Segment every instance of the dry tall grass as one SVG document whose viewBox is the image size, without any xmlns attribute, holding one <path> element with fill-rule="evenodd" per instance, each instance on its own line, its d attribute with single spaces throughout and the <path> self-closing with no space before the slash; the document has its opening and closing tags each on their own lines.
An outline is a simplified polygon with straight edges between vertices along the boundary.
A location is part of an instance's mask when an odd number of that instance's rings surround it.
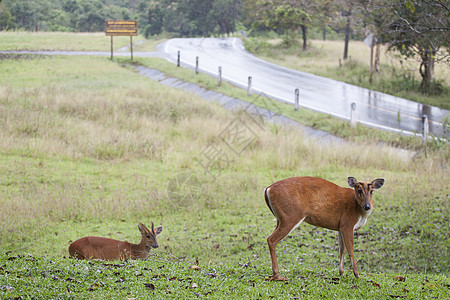
<svg viewBox="0 0 450 300">
<path fill-rule="evenodd" d="M 284 65 L 287 67 L 316 74 L 321 72 L 326 76 L 326 70 L 336 68 L 339 64 L 339 59 L 344 63 L 343 57 L 344 41 L 329 40 L 325 41 L 321 40 L 310 40 L 309 43 L 310 46 L 309 53 L 305 54 L 304 59 L 299 59 L 299 53 L 288 55 L 279 56 L 272 59 L 268 58 L 279 64 L 281 58 L 284 62 Z M 407 59 L 403 58 L 396 52 L 387 52 L 387 45 L 381 45 L 380 57 L 381 71 L 385 73 L 391 73 L 393 68 L 400 69 L 405 69 L 419 81 L 421 77 L 418 71 L 420 62 L 413 58 Z M 359 64 L 366 65 L 368 71 L 370 64 L 370 48 L 362 41 L 351 41 L 349 45 L 349 59 Z M 444 82 L 447 86 L 450 85 L 450 70 L 447 64 L 435 64 L 435 78 Z M 273 46 L 282 43 L 280 39 L 268 40 Z M 314 59 L 312 65 L 310 55 L 320 55 L 320 59 Z"/>
</svg>

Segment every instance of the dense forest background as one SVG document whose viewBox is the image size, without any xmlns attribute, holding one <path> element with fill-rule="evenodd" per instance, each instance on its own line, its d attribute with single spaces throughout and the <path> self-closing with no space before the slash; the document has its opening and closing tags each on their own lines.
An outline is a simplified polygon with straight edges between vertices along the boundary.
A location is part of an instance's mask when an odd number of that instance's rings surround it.
<svg viewBox="0 0 450 300">
<path fill-rule="evenodd" d="M 154 35 L 164 34 L 168 37 L 210 36 L 245 30 L 252 33 L 274 32 L 283 37 L 283 42 L 288 46 L 294 45 L 306 50 L 308 37 L 321 38 L 337 37 L 345 40 L 344 60 L 348 42 L 351 38 L 362 40 L 372 33 L 377 40 L 400 52 L 404 57 L 414 57 L 420 64 L 419 69 L 422 79 L 422 87 L 427 91 L 432 83 L 434 63 L 450 64 L 449 54 L 450 28 L 449 0 L 305 0 L 112 0 L 0 0 L 0 30 L 53 31 L 82 32 L 104 32 L 105 20 L 138 20 L 139 33 L 148 38 Z"/>
<path fill-rule="evenodd" d="M 341 20 L 342 11 L 348 9 L 345 1 L 296 1 L 302 4 L 293 4 L 293 10 L 287 9 L 286 5 L 293 1 L 266 1 L 232 0 L 213 0 L 209 1 L 201 0 L 4 0 L 0 6 L 0 29 L 20 29 L 30 31 L 53 31 L 92 32 L 104 30 L 104 21 L 109 19 L 138 20 L 140 32 L 147 37 L 164 32 L 175 34 L 181 36 L 198 36 L 233 32 L 237 30 L 262 29 L 271 29 L 282 32 L 288 29 L 297 29 L 298 25 L 292 26 L 292 22 L 300 23 L 312 27 L 321 24 L 333 26 L 337 31 L 345 26 L 345 21 Z M 276 5 L 277 15 L 270 16 L 266 9 L 274 9 Z M 280 23 L 281 17 L 286 19 Z M 267 19 L 273 17 L 272 22 Z M 332 19 L 336 21 L 331 24 Z"/>
</svg>

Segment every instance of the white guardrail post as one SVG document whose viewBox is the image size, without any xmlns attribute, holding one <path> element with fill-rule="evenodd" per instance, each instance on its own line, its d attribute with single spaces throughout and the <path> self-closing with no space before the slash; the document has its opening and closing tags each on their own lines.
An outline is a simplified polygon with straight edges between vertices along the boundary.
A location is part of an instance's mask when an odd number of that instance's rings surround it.
<svg viewBox="0 0 450 300">
<path fill-rule="evenodd" d="M 198 74 L 199 70 L 199 58 L 200 57 L 196 56 L 196 62 L 195 73 Z"/>
<path fill-rule="evenodd" d="M 295 91 L 295 111 L 298 111 L 299 107 L 299 88 L 296 88 Z"/>
<path fill-rule="evenodd" d="M 423 115 L 422 118 L 422 143 L 426 145 L 428 133 L 429 132 L 429 128 L 428 115 Z"/>
<path fill-rule="evenodd" d="M 350 119 L 351 127 L 355 127 L 357 122 L 356 121 L 356 103 L 352 102 L 354 103 L 351 103 Z"/>
</svg>

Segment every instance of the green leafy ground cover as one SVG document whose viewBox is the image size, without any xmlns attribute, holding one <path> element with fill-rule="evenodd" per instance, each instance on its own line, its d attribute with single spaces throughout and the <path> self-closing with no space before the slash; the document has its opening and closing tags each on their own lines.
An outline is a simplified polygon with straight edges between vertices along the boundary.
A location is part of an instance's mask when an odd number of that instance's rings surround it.
<svg viewBox="0 0 450 300">
<path fill-rule="evenodd" d="M 449 204 L 448 163 L 437 151 L 411 159 L 367 140 L 330 147 L 309 141 L 296 131 L 268 123 L 258 123 L 244 111 L 230 112 L 190 94 L 166 87 L 140 76 L 133 71 L 105 58 L 77 57 L 15 56 L 0 60 L 0 101 L 0 252 L 0 298 L 175 298 L 196 298 L 200 296 L 214 298 L 368 298 L 447 298 L 449 291 Z M 277 180 L 301 175 L 320 176 L 345 187 L 347 175 L 363 180 L 384 177 L 387 184 L 374 195 L 375 210 L 355 241 L 355 253 L 362 278 L 356 280 L 348 269 L 350 262 L 346 257 L 346 276 L 338 277 L 337 233 L 304 224 L 277 246 L 281 274 L 290 278 L 287 284 L 264 281 L 271 271 L 266 239 L 276 225 L 263 199 L 263 188 Z M 68 259 L 67 248 L 70 242 L 88 234 L 138 242 L 138 221 L 164 226 L 163 233 L 158 236 L 159 248 L 153 251 L 148 260 L 123 262 L 85 262 Z M 239 153 L 228 148 L 221 137 L 237 121 L 252 129 L 248 146 Z M 220 158 L 205 168 L 205 153 L 215 147 L 223 150 Z M 202 270 L 189 269 L 196 263 Z"/>
<path fill-rule="evenodd" d="M 245 297 L 252 299 L 386 299 L 394 298 L 419 299 L 448 298 L 449 279 L 441 275 L 420 275 L 368 274 L 357 280 L 352 275 L 343 277 L 336 276 L 335 270 L 309 268 L 292 274 L 290 282 L 270 282 L 263 280 L 266 269 L 257 264 L 247 263 L 236 265 L 226 263 L 220 266 L 208 265 L 199 265 L 194 269 L 188 263 L 169 261 L 165 258 L 156 256 L 147 261 L 106 262 L 96 261 L 73 261 L 68 259 L 24 256 L 1 255 L 0 260 L 2 264 L 2 283 L 0 293 L 3 297 L 45 299 L 55 298 L 66 299 L 183 299 L 207 298 L 212 299 L 241 299 Z"/>
</svg>

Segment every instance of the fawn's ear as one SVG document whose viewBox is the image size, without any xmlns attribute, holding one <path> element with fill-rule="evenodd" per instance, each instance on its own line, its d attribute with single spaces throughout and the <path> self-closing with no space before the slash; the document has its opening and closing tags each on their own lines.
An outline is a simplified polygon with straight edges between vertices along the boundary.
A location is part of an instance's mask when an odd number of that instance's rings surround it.
<svg viewBox="0 0 450 300">
<path fill-rule="evenodd" d="M 381 178 L 377 178 L 379 179 L 375 179 L 372 183 L 373 187 L 373 189 L 378 189 L 380 188 L 384 185 L 385 179 Z"/>
<path fill-rule="evenodd" d="M 155 234 L 157 235 L 161 233 L 163 228 L 162 227 L 161 225 L 159 228 L 158 226 L 155 230 Z"/>
<path fill-rule="evenodd" d="M 356 186 L 357 182 L 356 178 L 352 177 L 348 177 L 348 179 L 347 180 L 350 187 L 353 188 Z"/>
</svg>

